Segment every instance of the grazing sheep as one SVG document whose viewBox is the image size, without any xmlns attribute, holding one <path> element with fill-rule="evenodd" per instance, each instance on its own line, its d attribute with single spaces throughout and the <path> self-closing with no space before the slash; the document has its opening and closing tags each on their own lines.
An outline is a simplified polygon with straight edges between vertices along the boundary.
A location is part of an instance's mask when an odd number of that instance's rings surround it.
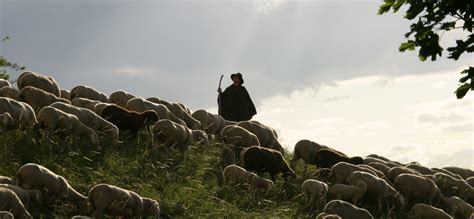
<svg viewBox="0 0 474 219">
<path fill-rule="evenodd" d="M 0 176 L 0 184 L 6 184 L 15 185 L 16 183 L 17 182 L 13 179 L 9 177 L 5 176 Z"/>
<path fill-rule="evenodd" d="M 323 212 L 331 214 L 335 214 L 345 219 L 373 219 L 374 217 L 365 209 L 357 207 L 347 202 L 340 200 L 333 200 L 326 204 L 326 205 Z"/>
<path fill-rule="evenodd" d="M 357 166 L 356 165 L 345 162 L 339 162 L 331 168 L 330 175 L 335 177 L 337 183 L 343 183 L 350 174 L 355 171 L 360 171 L 369 173 L 375 176 L 378 176 L 375 172 L 369 169 Z"/>
<path fill-rule="evenodd" d="M 34 204 L 38 204 L 43 200 L 41 191 L 35 189 L 31 190 L 24 189 L 18 186 L 9 184 L 0 184 L 0 188 L 4 188 L 9 189 L 16 193 L 19 198 L 27 210 L 28 209 L 30 208 L 28 207 Z"/>
<path fill-rule="evenodd" d="M 105 107 L 102 111 L 101 116 L 108 121 L 115 125 L 119 128 L 120 132 L 125 131 L 129 131 L 133 134 L 137 133 L 143 128 L 154 123 L 159 120 L 157 115 L 155 111 L 148 110 L 140 113 L 133 111 L 128 110 L 117 105 L 111 105 Z"/>
<path fill-rule="evenodd" d="M 331 168 L 336 164 L 340 162 L 345 162 L 357 165 L 359 164 L 363 164 L 364 160 L 360 157 L 357 156 L 353 157 L 349 157 L 341 152 L 328 148 L 326 149 L 320 149 L 315 155 L 314 160 L 315 158 L 315 163 L 318 168 Z"/>
<path fill-rule="evenodd" d="M 185 122 L 172 113 L 171 112 L 165 105 L 161 104 L 154 103 L 140 98 L 132 98 L 134 99 L 130 99 L 127 103 L 127 109 L 132 110 L 138 112 L 143 112 L 147 110 L 152 110 L 156 112 L 160 120 L 164 119 L 168 119 L 174 122 L 184 126 L 187 126 Z M 193 127 L 189 127 L 187 128 L 191 128 Z M 198 129 L 200 128 L 195 128 Z"/>
<path fill-rule="evenodd" d="M 101 103 L 100 101 L 92 100 L 90 100 L 86 98 L 75 98 L 71 100 L 71 104 L 75 106 L 88 109 L 92 111 L 95 111 L 95 106 L 100 103 Z"/>
<path fill-rule="evenodd" d="M 399 166 L 402 165 L 400 162 L 394 161 L 380 155 L 375 154 L 371 154 L 366 156 L 369 157 L 379 159 L 389 163 L 393 163 L 399 165 Z"/>
<path fill-rule="evenodd" d="M 295 173 L 289 166 L 280 152 L 275 150 L 257 146 L 253 146 L 242 150 L 241 155 L 242 158 L 240 159 L 244 161 L 244 167 L 247 171 L 256 172 L 268 172 L 270 175 L 273 182 L 275 182 L 275 176 L 279 173 L 283 173 L 285 180 L 289 177 L 295 177 Z"/>
<path fill-rule="evenodd" d="M 9 213 L 11 212 L 5 211 L 0 211 L 0 218 L 3 219 L 14 219 L 14 218 L 13 214 Z"/>
<path fill-rule="evenodd" d="M 119 141 L 119 129 L 114 125 L 108 121 L 104 119 L 92 111 L 88 109 L 78 107 L 73 105 L 57 102 L 50 105 L 50 106 L 60 110 L 66 113 L 74 115 L 84 124 L 95 131 L 103 133 L 110 137 L 114 141 Z"/>
<path fill-rule="evenodd" d="M 446 212 L 450 215 L 456 218 L 462 218 L 466 219 L 468 218 L 472 218 L 474 211 L 474 210 L 473 206 L 467 203 L 458 197 L 454 196 L 453 196 L 446 199 Z"/>
<path fill-rule="evenodd" d="M 336 199 L 338 199 L 346 201 L 351 201 L 356 206 L 360 199 L 364 196 L 367 189 L 367 184 L 362 181 L 359 181 L 356 186 L 341 184 L 336 184 L 332 185 L 329 189 L 329 193 L 334 195 Z"/>
<path fill-rule="evenodd" d="M 369 164 L 375 162 L 384 164 L 384 165 L 389 167 L 390 168 L 403 166 L 398 164 L 397 163 L 385 161 L 377 158 L 370 157 L 366 157 L 365 159 L 364 157 L 364 164 Z"/>
<path fill-rule="evenodd" d="M 308 140 L 304 139 L 299 141 L 295 144 L 294 150 L 293 157 L 290 161 L 290 165 L 293 169 L 296 165 L 296 162 L 300 159 L 301 159 L 305 162 L 304 167 L 304 175 L 306 175 L 308 167 L 308 165 L 315 165 L 316 163 L 314 159 L 316 154 L 320 149 L 327 148 L 327 146 L 319 145 L 318 143 Z"/>
<path fill-rule="evenodd" d="M 98 91 L 91 87 L 82 85 L 81 85 L 74 87 L 70 92 L 70 97 L 71 99 L 80 98 L 86 98 L 92 100 L 94 100 L 106 103 L 110 103 L 110 101 L 107 95 Z"/>
<path fill-rule="evenodd" d="M 237 122 L 225 120 L 222 116 L 215 114 L 210 113 L 204 110 L 198 110 L 192 113 L 192 117 L 199 121 L 201 124 L 201 130 L 204 130 L 206 133 L 211 134 L 221 134 L 221 133 L 224 128 L 225 127 L 229 125 L 235 125 L 236 123 Z"/>
<path fill-rule="evenodd" d="M 128 101 L 128 100 L 138 97 L 134 95 L 122 90 L 118 90 L 120 91 L 116 91 L 111 94 L 110 94 L 109 98 L 111 102 L 125 108 Z"/>
<path fill-rule="evenodd" d="M 387 175 L 386 175 L 389 180 L 393 183 L 398 176 L 405 173 L 416 175 L 420 175 L 418 172 L 412 169 L 405 167 L 394 167 L 390 169 Z"/>
<path fill-rule="evenodd" d="M 470 186 L 471 184 L 471 187 L 474 187 L 474 177 L 470 177 L 465 180 Z"/>
<path fill-rule="evenodd" d="M 372 172 L 376 174 L 376 176 L 381 177 L 381 178 L 386 176 L 385 175 L 382 171 L 380 171 L 377 169 L 369 165 L 365 164 L 358 164 L 360 165 L 356 165 L 360 168 L 369 172 Z"/>
<path fill-rule="evenodd" d="M 326 202 L 326 198 L 328 191 L 328 186 L 326 183 L 313 179 L 306 179 L 302 184 L 302 190 L 309 200 L 310 203 L 314 203 L 316 200 L 318 208 L 321 207 L 325 206 Z"/>
<path fill-rule="evenodd" d="M 367 186 L 366 195 L 370 197 L 375 198 L 377 202 L 380 211 L 382 207 L 382 202 L 384 199 L 387 203 L 390 199 L 395 200 L 395 204 L 400 207 L 403 207 L 405 202 L 404 197 L 394 189 L 385 181 L 371 174 L 359 171 L 355 171 L 348 176 L 345 182 L 350 185 L 357 186 L 359 181 L 363 181 Z"/>
<path fill-rule="evenodd" d="M 104 213 L 111 216 L 118 216 L 138 218 L 142 217 L 144 215 L 153 215 L 153 218 L 158 218 L 160 211 L 158 202 L 154 200 L 140 197 L 138 194 L 132 191 L 111 185 L 105 184 L 98 184 L 91 188 L 88 194 L 88 199 L 93 211 L 92 218 L 102 218 Z"/>
<path fill-rule="evenodd" d="M 388 173 L 391 168 L 384 164 L 385 163 L 377 162 L 372 162 L 367 164 L 365 164 L 372 167 L 382 172 L 385 176 L 389 174 Z"/>
<path fill-rule="evenodd" d="M 18 77 L 17 82 L 18 89 L 21 90 L 27 86 L 31 86 L 40 89 L 56 96 L 56 97 L 60 97 L 60 89 L 55 79 L 49 76 L 46 76 L 39 73 L 32 72 L 26 71 L 28 72 L 24 72 Z"/>
<path fill-rule="evenodd" d="M 203 131 L 199 130 L 192 130 L 185 126 L 179 124 L 167 119 L 161 119 L 154 124 L 151 129 L 152 139 L 152 143 L 155 148 L 157 148 L 162 144 L 168 147 L 176 146 L 181 149 L 183 149 L 190 145 L 194 142 L 204 142 L 207 146 L 209 143 L 207 134 Z"/>
<path fill-rule="evenodd" d="M 35 189 L 39 190 L 43 192 L 52 198 L 57 198 L 61 200 L 66 200 L 71 202 L 81 209 L 87 209 L 87 198 L 78 192 L 73 188 L 69 185 L 65 178 L 52 172 L 52 171 L 43 166 L 36 164 L 32 163 L 28 163 L 19 168 L 16 174 L 17 185 L 25 189 Z"/>
<path fill-rule="evenodd" d="M 0 113 L 9 113 L 12 119 L 14 120 L 15 124 L 15 128 L 27 128 L 32 126 L 32 125 L 37 123 L 37 121 L 35 113 L 32 107 L 30 106 L 26 103 L 14 100 L 14 99 L 4 97 L 0 97 Z"/>
<path fill-rule="evenodd" d="M 432 170 L 436 173 L 434 174 L 439 173 L 443 173 L 449 175 L 454 178 L 462 180 L 464 179 L 458 174 L 455 174 L 447 170 L 438 168 L 431 168 L 431 170 Z"/>
<path fill-rule="evenodd" d="M 21 101 L 20 98 L 19 93 L 20 95 L 20 91 L 12 87 L 7 86 L 5 87 L 0 88 L 0 96 L 3 97 L 8 97 L 15 100 L 20 101 Z"/>
<path fill-rule="evenodd" d="M 319 214 L 318 214 L 315 219 L 342 219 L 341 217 L 335 214 L 330 214 L 323 212 Z"/>
<path fill-rule="evenodd" d="M 11 87 L 11 85 L 9 81 L 4 79 L 0 79 L 0 88 L 7 87 Z"/>
<path fill-rule="evenodd" d="M 415 164 L 411 164 L 404 167 L 414 170 L 419 173 L 425 175 L 434 175 L 436 172 L 432 170 L 431 169 L 420 165 Z"/>
<path fill-rule="evenodd" d="M 98 145 L 98 137 L 96 132 L 92 129 L 81 122 L 77 116 L 64 112 L 51 106 L 47 106 L 40 110 L 38 114 L 38 122 L 47 128 L 46 129 L 54 132 L 59 131 L 63 133 L 73 134 L 79 137 L 85 137 L 89 138 L 92 144 Z"/>
<path fill-rule="evenodd" d="M 434 176 L 434 181 L 436 184 L 440 189 L 445 196 L 457 196 L 463 199 L 473 198 L 474 196 L 474 191 L 473 187 L 469 185 L 466 181 L 454 178 L 446 174 L 442 173 L 436 173 Z"/>
<path fill-rule="evenodd" d="M 240 153 L 241 148 L 246 148 L 252 146 L 260 146 L 260 143 L 256 135 L 239 126 L 234 125 L 230 125 L 225 127 L 222 131 L 221 136 L 222 139 L 225 144 L 229 144 L 233 146 L 236 152 L 236 154 Z"/>
<path fill-rule="evenodd" d="M 79 215 L 78 215 L 71 217 L 71 219 L 91 219 L 91 217 Z"/>
<path fill-rule="evenodd" d="M 104 108 L 111 105 L 115 105 L 117 104 L 105 103 L 100 102 L 94 105 L 94 109 L 92 111 L 98 115 L 102 115 L 103 108 L 104 109 L 106 109 Z"/>
<path fill-rule="evenodd" d="M 70 95 L 70 91 L 65 89 L 60 89 L 60 97 L 68 100 L 71 100 Z"/>
<path fill-rule="evenodd" d="M 421 203 L 418 203 L 413 206 L 410 211 L 407 218 L 412 219 L 452 219 L 452 217 L 450 216 L 445 212 L 441 209 L 425 204 Z"/>
<path fill-rule="evenodd" d="M 15 122 L 14 120 L 8 112 L 5 112 L 0 114 L 0 134 L 7 132 L 7 131 L 15 129 Z"/>
<path fill-rule="evenodd" d="M 422 202 L 427 204 L 432 205 L 435 200 L 439 202 L 444 203 L 445 198 L 439 189 L 433 181 L 427 178 L 417 175 L 405 173 L 396 177 L 394 184 L 396 189 L 404 196 L 406 201 L 405 205 L 408 206 L 409 201 L 414 201 L 411 203 L 417 203 Z"/>
<path fill-rule="evenodd" d="M 20 199 L 16 194 L 16 193 L 9 189 L 5 188 L 0 188 L 0 211 L 7 211 L 11 213 L 15 218 L 32 218 L 31 216 L 23 204 Z"/>
<path fill-rule="evenodd" d="M 466 178 L 473 177 L 474 175 L 474 171 L 470 169 L 457 167 L 452 166 L 450 167 L 444 167 L 441 169 L 447 170 L 455 174 L 461 175 L 460 176 L 464 179 L 468 179 Z"/>
<path fill-rule="evenodd" d="M 155 97 L 151 97 L 146 99 L 147 100 L 154 103 L 158 104 L 162 104 L 166 106 L 170 111 L 173 114 L 186 123 L 186 126 L 192 129 L 196 130 L 201 129 L 201 123 L 193 117 L 192 118 L 191 113 L 190 113 L 179 104 L 175 103 L 171 103 L 167 102 Z"/>
<path fill-rule="evenodd" d="M 274 184 L 272 181 L 262 178 L 255 174 L 256 173 L 249 172 L 244 169 L 243 168 L 236 165 L 229 165 L 227 166 L 226 166 L 223 172 L 224 181 L 224 185 L 228 184 L 231 185 L 235 183 L 245 183 L 250 185 L 251 187 L 251 191 L 255 191 L 258 189 L 262 189 L 265 191 L 267 191 L 273 188 Z"/>
<path fill-rule="evenodd" d="M 69 100 L 58 97 L 52 94 L 37 88 L 29 86 L 27 86 L 20 90 L 20 92 L 19 96 L 21 100 L 27 103 L 37 112 L 43 108 L 43 107 L 48 106 L 53 103 L 56 102 L 61 102 L 68 103 L 69 105 L 70 101 Z"/>
<path fill-rule="evenodd" d="M 258 138 L 261 146 L 273 149 L 278 151 L 282 154 L 284 154 L 284 149 L 278 140 L 273 131 L 273 129 L 271 129 L 265 126 L 258 124 L 254 122 L 246 121 L 241 121 L 243 122 L 238 122 L 236 125 L 241 127 L 256 135 Z"/>
</svg>

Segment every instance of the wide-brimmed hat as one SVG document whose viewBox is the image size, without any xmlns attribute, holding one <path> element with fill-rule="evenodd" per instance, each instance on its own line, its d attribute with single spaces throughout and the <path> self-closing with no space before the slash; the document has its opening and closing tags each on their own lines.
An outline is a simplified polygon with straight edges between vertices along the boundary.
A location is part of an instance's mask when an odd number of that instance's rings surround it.
<svg viewBox="0 0 474 219">
<path fill-rule="evenodd" d="M 236 74 L 231 74 L 230 78 L 231 77 L 232 80 L 234 77 L 239 77 L 239 78 L 241 82 L 240 84 L 243 84 L 244 82 L 243 78 L 241 73 L 234 73 Z"/>
</svg>

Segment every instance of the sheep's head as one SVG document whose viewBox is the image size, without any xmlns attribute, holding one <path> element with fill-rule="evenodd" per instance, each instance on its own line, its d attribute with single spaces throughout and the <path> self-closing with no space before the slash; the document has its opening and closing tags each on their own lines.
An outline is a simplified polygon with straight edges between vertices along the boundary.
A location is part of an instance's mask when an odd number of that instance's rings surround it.
<svg viewBox="0 0 474 219">
<path fill-rule="evenodd" d="M 143 198 L 144 212 L 146 214 L 150 214 L 154 216 L 152 217 L 156 219 L 159 218 L 160 212 L 160 208 L 159 203 L 155 200 L 147 198 Z"/>
<path fill-rule="evenodd" d="M 153 124 L 159 120 L 159 118 L 156 112 L 151 110 L 147 110 L 142 113 L 142 114 L 145 118 L 144 124 L 146 125 L 149 124 Z"/>
<path fill-rule="evenodd" d="M 197 130 L 193 130 L 192 132 L 193 136 L 194 139 L 200 143 L 205 145 L 209 145 L 209 141 L 208 136 L 204 131 Z"/>
</svg>

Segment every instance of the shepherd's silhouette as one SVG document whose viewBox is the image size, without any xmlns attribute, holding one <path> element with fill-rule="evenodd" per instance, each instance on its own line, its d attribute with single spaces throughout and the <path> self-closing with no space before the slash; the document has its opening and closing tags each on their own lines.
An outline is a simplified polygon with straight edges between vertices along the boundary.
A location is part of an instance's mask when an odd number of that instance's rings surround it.
<svg viewBox="0 0 474 219">
<path fill-rule="evenodd" d="M 219 111 L 219 115 L 220 115 L 227 120 L 234 121 L 245 121 L 249 120 L 257 113 L 254 105 L 246 88 L 242 85 L 244 81 L 241 73 L 231 74 L 231 77 L 233 83 L 222 92 L 220 87 L 218 88 L 219 96 L 218 94 Z"/>
</svg>

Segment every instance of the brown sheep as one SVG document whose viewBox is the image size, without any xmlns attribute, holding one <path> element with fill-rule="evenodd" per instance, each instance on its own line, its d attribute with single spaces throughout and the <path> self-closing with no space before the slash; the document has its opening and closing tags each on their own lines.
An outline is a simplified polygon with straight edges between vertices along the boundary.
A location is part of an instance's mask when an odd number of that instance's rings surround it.
<svg viewBox="0 0 474 219">
<path fill-rule="evenodd" d="M 27 86 L 31 86 L 37 88 L 54 95 L 57 97 L 60 97 L 60 89 L 57 83 L 54 78 L 37 73 L 26 71 L 28 72 L 24 72 L 18 77 L 17 81 L 18 89 L 21 90 Z"/>
<path fill-rule="evenodd" d="M 152 137 L 152 143 L 155 148 L 157 148 L 162 144 L 169 147 L 174 146 L 178 148 L 183 149 L 195 142 L 198 143 L 203 143 L 207 146 L 209 143 L 207 134 L 203 131 L 199 130 L 192 130 L 185 126 L 179 124 L 167 119 L 161 119 L 154 124 L 151 129 Z"/>
<path fill-rule="evenodd" d="M 154 124 L 158 120 L 158 116 L 155 112 L 150 110 L 140 113 L 133 111 L 131 111 L 116 105 L 112 105 L 105 107 L 102 111 L 101 116 L 105 119 L 118 127 L 120 131 L 129 131 L 133 134 L 137 134 L 140 130 L 148 125 Z"/>
<path fill-rule="evenodd" d="M 91 87 L 82 85 L 81 85 L 74 87 L 70 92 L 70 97 L 71 99 L 80 98 L 86 98 L 92 100 L 94 100 L 106 103 L 110 103 L 110 101 L 108 98 L 108 96 L 98 91 Z"/>
<path fill-rule="evenodd" d="M 363 158 L 357 156 L 353 157 L 349 157 L 341 152 L 328 148 L 326 149 L 322 149 L 317 152 L 314 157 L 315 163 L 318 168 L 331 168 L 336 164 L 340 162 L 345 162 L 350 163 L 356 165 L 361 164 L 365 163 L 364 162 Z"/>
<path fill-rule="evenodd" d="M 0 97 L 0 114 L 5 113 L 9 113 L 15 124 L 15 128 L 20 128 L 22 129 L 30 127 L 38 122 L 35 113 L 33 109 L 29 104 L 11 99 L 12 98 Z"/>
<path fill-rule="evenodd" d="M 280 142 L 278 140 L 273 131 L 273 129 L 271 129 L 265 126 L 258 124 L 254 122 L 246 121 L 241 121 L 243 122 L 239 122 L 235 125 L 242 127 L 250 132 L 254 134 L 258 137 L 261 146 L 262 146 L 276 150 L 283 154 L 284 154 L 284 149 Z"/>
<path fill-rule="evenodd" d="M 29 104 L 35 111 L 35 112 L 39 112 L 42 108 L 48 106 L 53 103 L 56 102 L 62 102 L 70 104 L 69 100 L 58 97 L 52 94 L 37 88 L 31 86 L 27 86 L 20 90 L 20 92 L 19 96 L 21 100 Z"/>
<path fill-rule="evenodd" d="M 243 150 L 241 154 L 244 162 L 244 167 L 247 171 L 256 172 L 268 172 L 270 175 L 273 182 L 275 182 L 275 176 L 279 173 L 283 173 L 285 180 L 289 177 L 295 177 L 295 173 L 289 166 L 280 152 L 275 150 L 257 146 L 253 146 Z"/>
<path fill-rule="evenodd" d="M 411 203 L 417 203 L 422 202 L 431 205 L 433 204 L 433 201 L 436 201 L 443 205 L 445 199 L 443 195 L 439 189 L 433 181 L 427 178 L 417 175 L 404 173 L 399 175 L 395 180 L 394 184 L 396 189 L 402 194 L 404 195 L 406 201 L 405 205 L 408 205 L 409 201 L 414 201 Z"/>
<path fill-rule="evenodd" d="M 20 101 L 21 101 L 20 98 L 19 93 L 20 95 L 20 91 L 12 87 L 7 86 L 5 87 L 0 88 L 0 96 L 3 97 L 8 97 L 15 100 Z"/>
</svg>

